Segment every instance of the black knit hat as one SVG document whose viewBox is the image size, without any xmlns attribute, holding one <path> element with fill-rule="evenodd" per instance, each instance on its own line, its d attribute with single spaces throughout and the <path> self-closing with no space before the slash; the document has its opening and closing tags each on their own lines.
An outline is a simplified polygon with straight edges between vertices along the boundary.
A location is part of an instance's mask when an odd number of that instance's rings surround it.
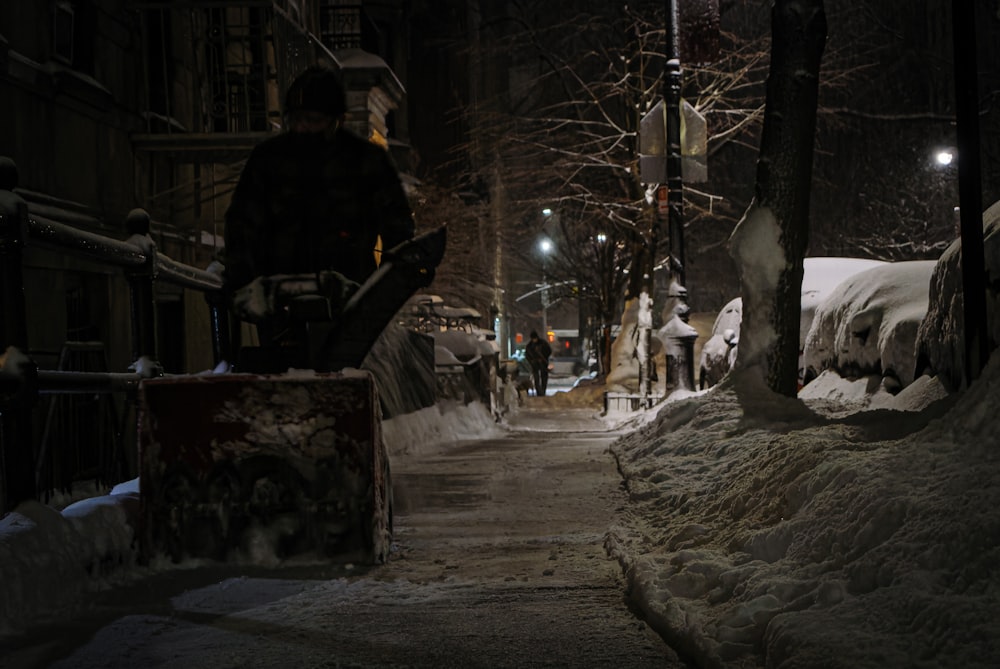
<svg viewBox="0 0 1000 669">
<path fill-rule="evenodd" d="M 331 69 L 318 65 L 312 65 L 297 76 L 286 92 L 284 113 L 302 110 L 321 112 L 337 118 L 346 112 L 346 97 L 344 89 L 336 73 Z"/>
</svg>

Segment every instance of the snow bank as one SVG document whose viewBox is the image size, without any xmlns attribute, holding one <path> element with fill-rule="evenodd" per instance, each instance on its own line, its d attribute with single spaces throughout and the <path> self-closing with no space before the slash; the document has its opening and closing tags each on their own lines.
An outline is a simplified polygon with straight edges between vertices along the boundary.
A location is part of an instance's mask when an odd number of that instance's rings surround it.
<svg viewBox="0 0 1000 669">
<path fill-rule="evenodd" d="M 995 446 L 995 408 L 1000 392 L 1000 362 L 995 360 L 983 380 L 957 401 L 948 398 L 918 413 L 880 409 L 833 418 L 802 410 L 793 399 L 764 396 L 731 380 L 704 395 L 667 405 L 652 424 L 616 442 L 612 448 L 626 480 L 631 501 L 607 539 L 607 548 L 623 564 L 633 601 L 672 644 L 704 667 L 766 666 L 787 669 L 894 667 L 1000 667 L 1000 625 L 994 613 L 1000 609 L 1000 451 Z"/>
<path fill-rule="evenodd" d="M 135 521 L 138 516 L 138 494 L 129 492 L 84 500 L 71 505 L 61 512 L 52 507 L 33 501 L 23 503 L 0 521 L 0 623 L 0 635 L 12 633 L 26 621 L 37 620 L 57 611 L 62 615 L 71 610 L 89 593 L 95 592 L 123 579 L 136 562 L 137 552 L 133 541 Z"/>
<path fill-rule="evenodd" d="M 456 401 L 446 402 L 412 413 L 387 420 L 383 423 L 383 439 L 390 455 L 434 453 L 444 444 L 468 439 L 485 438 L 501 434 L 504 428 L 495 422 L 488 408 L 478 402 L 466 404 Z"/>
<path fill-rule="evenodd" d="M 965 359 L 963 281 L 961 270 L 961 240 L 956 240 L 941 256 L 931 279 L 928 313 L 917 334 L 918 364 L 927 367 L 930 373 L 941 375 L 954 389 L 963 385 Z M 986 275 L 985 281 L 987 329 L 989 337 L 989 351 L 994 350 L 1000 343 L 1000 320 L 997 316 L 1000 303 L 1000 202 L 996 202 L 983 214 L 984 232 L 984 256 Z"/>
</svg>

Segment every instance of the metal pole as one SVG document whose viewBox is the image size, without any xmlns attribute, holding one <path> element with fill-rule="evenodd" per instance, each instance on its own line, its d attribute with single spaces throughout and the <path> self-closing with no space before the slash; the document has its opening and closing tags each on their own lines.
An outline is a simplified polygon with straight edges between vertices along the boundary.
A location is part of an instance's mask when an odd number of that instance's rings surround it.
<svg viewBox="0 0 1000 669">
<path fill-rule="evenodd" d="M 979 102 L 977 77 L 975 4 L 966 0 L 952 0 L 958 157 L 965 340 L 965 382 L 970 383 L 978 377 L 989 356 L 985 290 L 986 286 L 983 233 L 979 127 L 978 110 Z"/>
<path fill-rule="evenodd" d="M 683 190 L 680 118 L 682 77 L 680 59 L 679 13 L 677 0 L 666 0 L 666 69 L 663 87 L 663 94 L 666 117 L 667 173 L 668 201 L 668 225 L 671 262 L 671 270 L 680 285 L 685 285 L 685 261 L 683 219 Z"/>
</svg>

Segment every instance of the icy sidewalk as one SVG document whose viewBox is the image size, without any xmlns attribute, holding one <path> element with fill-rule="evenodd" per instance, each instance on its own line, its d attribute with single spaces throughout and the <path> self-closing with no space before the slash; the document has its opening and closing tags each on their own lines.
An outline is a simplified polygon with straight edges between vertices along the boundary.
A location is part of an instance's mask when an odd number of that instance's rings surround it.
<svg viewBox="0 0 1000 669">
<path fill-rule="evenodd" d="M 164 558 L 147 567 L 138 566 L 135 530 L 139 509 L 138 479 L 115 487 L 110 493 L 77 501 L 61 510 L 39 502 L 26 502 L 0 520 L 0 640 L 17 634 L 30 626 L 53 618 L 70 616 L 91 594 L 122 585 L 161 571 L 188 568 L 190 564 L 174 565 Z M 438 442 L 481 437 L 502 432 L 481 405 L 441 405 L 386 421 L 383 425 L 383 436 L 390 451 L 421 447 Z"/>
</svg>

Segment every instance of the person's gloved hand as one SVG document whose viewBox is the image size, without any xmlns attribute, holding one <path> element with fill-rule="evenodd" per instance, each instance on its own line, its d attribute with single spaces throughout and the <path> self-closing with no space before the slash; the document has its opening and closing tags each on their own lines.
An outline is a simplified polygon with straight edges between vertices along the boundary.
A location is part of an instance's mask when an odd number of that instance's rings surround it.
<svg viewBox="0 0 1000 669">
<path fill-rule="evenodd" d="M 232 304 L 235 314 L 242 320 L 252 323 L 261 323 L 275 313 L 275 285 L 270 277 L 258 277 L 234 292 L 232 298 Z"/>
<path fill-rule="evenodd" d="M 341 273 L 332 270 L 319 273 L 319 291 L 329 302 L 331 314 L 335 317 L 342 312 L 344 307 L 349 299 L 361 285 L 349 279 Z"/>
</svg>

